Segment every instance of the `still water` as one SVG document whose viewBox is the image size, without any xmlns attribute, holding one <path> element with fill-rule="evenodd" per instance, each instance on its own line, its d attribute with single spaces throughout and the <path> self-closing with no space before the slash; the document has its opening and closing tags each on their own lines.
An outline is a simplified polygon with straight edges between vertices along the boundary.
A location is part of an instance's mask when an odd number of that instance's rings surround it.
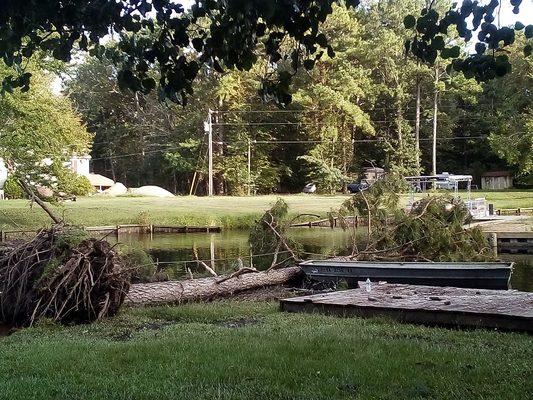
<svg viewBox="0 0 533 400">
<path fill-rule="evenodd" d="M 121 235 L 120 244 L 141 248 L 147 251 L 158 264 L 160 269 L 171 279 L 178 279 L 185 276 L 187 267 L 194 272 L 202 272 L 201 268 L 197 271 L 197 264 L 194 260 L 195 248 L 199 259 L 204 261 L 219 273 L 234 270 L 237 266 L 237 259 L 241 258 L 244 265 L 250 265 L 250 249 L 248 243 L 248 231 L 242 230 L 227 230 L 220 233 L 159 234 L 155 235 Z M 350 232 L 339 229 L 319 228 L 294 228 L 290 230 L 290 237 L 301 244 L 302 250 L 307 258 L 322 258 L 326 256 L 351 254 L 353 246 L 353 236 Z M 533 291 L 533 255 L 506 255 L 502 254 L 500 258 L 504 261 L 515 261 L 515 266 L 511 279 L 512 288 L 524 291 Z M 364 230 L 357 233 L 362 237 Z"/>
</svg>

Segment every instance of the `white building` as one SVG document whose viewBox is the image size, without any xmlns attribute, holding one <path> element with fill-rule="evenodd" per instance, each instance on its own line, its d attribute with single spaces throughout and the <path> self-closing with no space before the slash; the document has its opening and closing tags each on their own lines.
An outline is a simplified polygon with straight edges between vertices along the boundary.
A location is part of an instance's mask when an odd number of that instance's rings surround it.
<svg viewBox="0 0 533 400">
<path fill-rule="evenodd" d="M 75 155 L 71 157 L 69 166 L 71 170 L 77 174 L 82 176 L 89 177 L 90 173 L 90 164 L 91 156 L 89 155 L 77 156 Z"/>
<path fill-rule="evenodd" d="M 82 156 L 73 156 L 71 157 L 69 165 L 67 165 L 72 171 L 81 176 L 86 176 L 93 187 L 94 187 L 97 192 L 101 192 L 107 189 L 116 183 L 111 179 L 99 174 L 95 174 L 90 172 L 90 165 L 91 155 L 84 155 Z"/>
<path fill-rule="evenodd" d="M 4 197 L 4 185 L 7 179 L 8 173 L 7 167 L 6 166 L 2 158 L 0 158 L 0 200 L 5 198 Z"/>
<path fill-rule="evenodd" d="M 79 175 L 87 177 L 89 181 L 96 191 L 101 192 L 112 186 L 116 182 L 104 176 L 90 172 L 90 165 L 91 155 L 84 155 L 80 156 L 74 155 L 69 160 L 62 165 Z M 4 185 L 8 175 L 8 170 L 2 158 L 0 158 L 0 199 L 4 199 Z M 42 163 L 52 162 L 48 159 L 44 159 Z"/>
</svg>

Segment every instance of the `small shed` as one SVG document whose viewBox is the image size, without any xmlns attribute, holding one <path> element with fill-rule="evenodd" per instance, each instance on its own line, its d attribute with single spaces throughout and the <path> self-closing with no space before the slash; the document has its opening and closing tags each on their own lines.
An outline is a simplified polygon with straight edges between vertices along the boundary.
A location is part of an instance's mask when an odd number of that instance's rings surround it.
<svg viewBox="0 0 533 400">
<path fill-rule="evenodd" d="M 512 177 L 510 171 L 490 171 L 482 175 L 481 180 L 481 188 L 485 190 L 506 189 L 512 187 Z"/>
<path fill-rule="evenodd" d="M 369 182 L 373 182 L 378 179 L 379 179 L 385 175 L 385 171 L 383 168 L 375 167 L 368 167 L 363 169 L 363 179 Z"/>
</svg>

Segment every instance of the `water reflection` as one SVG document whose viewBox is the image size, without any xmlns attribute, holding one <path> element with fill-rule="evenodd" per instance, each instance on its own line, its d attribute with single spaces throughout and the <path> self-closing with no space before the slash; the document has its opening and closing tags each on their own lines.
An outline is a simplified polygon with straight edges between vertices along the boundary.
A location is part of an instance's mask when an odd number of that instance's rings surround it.
<svg viewBox="0 0 533 400">
<path fill-rule="evenodd" d="M 119 242 L 125 245 L 143 248 L 148 251 L 159 265 L 160 269 L 166 273 L 171 280 L 185 277 L 187 267 L 199 275 L 204 272 L 200 266 L 199 270 L 195 261 L 195 248 L 199 259 L 204 261 L 220 274 L 237 268 L 239 257 L 244 266 L 250 265 L 250 250 L 248 242 L 248 231 L 240 230 L 229 230 L 219 233 L 162 234 L 154 235 L 121 235 Z M 316 258 L 333 255 L 346 255 L 352 252 L 354 240 L 352 233 L 338 229 L 332 230 L 328 228 L 295 228 L 290 231 L 291 237 L 301 243 L 305 258 Z M 502 260 L 515 262 L 515 267 L 511 280 L 512 288 L 524 291 L 533 291 L 533 255 L 507 255 L 501 254 Z M 365 233 L 364 228 L 356 232 L 356 242 L 360 242 Z"/>
</svg>

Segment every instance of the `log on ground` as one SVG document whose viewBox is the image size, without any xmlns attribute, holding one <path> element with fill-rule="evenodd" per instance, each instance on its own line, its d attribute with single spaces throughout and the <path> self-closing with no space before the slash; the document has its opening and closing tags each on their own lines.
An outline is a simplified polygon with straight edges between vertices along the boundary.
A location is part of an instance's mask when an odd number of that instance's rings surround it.
<svg viewBox="0 0 533 400">
<path fill-rule="evenodd" d="M 284 284 L 297 278 L 303 274 L 300 267 L 295 266 L 267 272 L 250 273 L 227 279 L 223 277 L 215 277 L 203 278 L 180 281 L 173 281 L 139 284 L 132 285 L 126 297 L 124 304 L 129 305 L 157 305 L 188 302 L 194 301 L 207 300 L 215 298 L 228 297 L 236 293 L 244 291 L 268 286 Z"/>
</svg>

